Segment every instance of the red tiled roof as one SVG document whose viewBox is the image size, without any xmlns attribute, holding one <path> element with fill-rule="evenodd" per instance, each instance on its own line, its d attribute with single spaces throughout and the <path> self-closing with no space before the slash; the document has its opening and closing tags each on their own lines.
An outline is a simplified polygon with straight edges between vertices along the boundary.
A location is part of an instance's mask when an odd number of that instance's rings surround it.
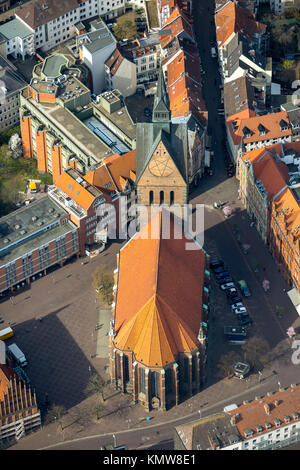
<svg viewBox="0 0 300 470">
<path fill-rule="evenodd" d="M 93 171 L 86 172 L 85 179 L 98 188 L 103 192 L 116 190 L 122 192 L 123 188 L 119 178 L 122 177 L 126 180 L 131 179 L 131 171 L 136 172 L 136 149 L 122 155 L 115 154 L 106 158 L 100 167 Z"/>
<path fill-rule="evenodd" d="M 194 37 L 190 18 L 184 13 L 180 11 L 178 7 L 176 7 L 168 19 L 164 24 L 160 31 L 162 36 L 161 43 L 162 48 L 166 47 L 174 38 L 184 31 L 193 41 Z M 164 33 L 166 34 L 164 37 Z"/>
<path fill-rule="evenodd" d="M 124 59 L 119 49 L 117 47 L 106 61 L 105 64 L 110 70 L 110 75 L 113 76 L 114 76 Z"/>
<path fill-rule="evenodd" d="M 183 235 L 182 239 L 174 239 L 174 228 L 180 222 L 171 215 L 170 234 L 170 239 L 166 239 L 161 236 L 162 224 L 162 211 L 157 216 L 127 243 L 120 251 L 118 273 L 118 287 L 116 303 L 115 324 L 116 335 L 113 342 L 117 348 L 122 350 L 133 351 L 136 360 L 150 367 L 161 367 L 175 361 L 179 352 L 191 352 L 198 348 L 199 344 L 197 339 L 202 319 L 202 296 L 205 256 L 203 250 L 186 250 L 186 242 L 192 242 Z M 155 232 L 155 227 L 159 236 L 150 238 L 151 230 Z"/>
<path fill-rule="evenodd" d="M 266 25 L 260 23 L 255 20 L 255 16 L 250 12 L 245 10 L 233 2 L 229 2 L 216 13 L 215 18 L 217 43 L 218 41 L 218 47 L 222 46 L 232 34 L 238 32 L 244 36 L 249 41 L 251 41 L 254 33 L 261 34 L 266 29 Z"/>
<path fill-rule="evenodd" d="M 192 114 L 205 125 L 207 113 L 205 102 L 202 95 L 202 91 L 200 71 L 200 58 L 196 47 L 188 53 L 182 50 L 170 60 L 167 66 L 167 84 L 172 118 L 186 116 Z"/>
<path fill-rule="evenodd" d="M 270 423 L 271 425 L 270 432 L 277 428 L 279 429 L 287 425 L 285 421 L 285 417 L 289 417 L 291 422 L 298 422 L 300 417 L 293 418 L 293 412 L 300 414 L 300 385 L 295 386 L 291 386 L 282 391 L 277 391 L 273 394 L 260 397 L 248 403 L 243 404 L 228 413 L 232 415 L 236 415 L 236 427 L 243 438 L 246 439 L 244 431 L 247 429 L 251 429 L 253 433 L 249 438 L 253 438 L 260 435 L 268 430 L 265 423 Z M 263 428 L 263 432 L 258 432 L 256 428 L 257 424 Z M 279 420 L 281 424 L 276 427 L 275 419 Z"/>
<path fill-rule="evenodd" d="M 277 113 L 272 113 L 261 116 L 254 116 L 247 118 L 240 118 L 240 113 L 234 116 L 230 116 L 227 120 L 227 124 L 233 140 L 236 145 L 243 139 L 244 144 L 249 143 L 292 135 L 292 132 L 290 126 L 288 115 L 286 111 L 282 111 Z M 288 122 L 288 129 L 281 132 L 280 124 L 281 120 Z M 244 128 L 248 128 L 251 132 L 251 137 L 245 139 L 243 131 Z M 260 136 L 258 127 L 261 123 L 266 129 L 266 133 Z M 233 124 L 235 124 L 235 131 L 233 128 Z"/>
</svg>

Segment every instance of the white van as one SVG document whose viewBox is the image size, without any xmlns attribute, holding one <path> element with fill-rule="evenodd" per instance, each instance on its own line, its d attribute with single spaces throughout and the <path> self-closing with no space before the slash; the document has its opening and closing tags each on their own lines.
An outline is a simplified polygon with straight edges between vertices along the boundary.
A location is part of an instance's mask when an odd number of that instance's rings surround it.
<svg viewBox="0 0 300 470">
<path fill-rule="evenodd" d="M 9 355 L 16 361 L 18 365 L 22 366 L 26 366 L 28 363 L 24 354 L 20 349 L 15 343 L 14 343 L 7 347 Z"/>
</svg>

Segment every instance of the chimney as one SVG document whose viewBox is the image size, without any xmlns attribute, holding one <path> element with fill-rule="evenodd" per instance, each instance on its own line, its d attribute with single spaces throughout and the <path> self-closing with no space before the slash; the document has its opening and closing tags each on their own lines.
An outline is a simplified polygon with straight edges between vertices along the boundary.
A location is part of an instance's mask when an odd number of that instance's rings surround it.
<svg viewBox="0 0 300 470">
<path fill-rule="evenodd" d="M 268 414 L 269 416 L 270 412 L 270 408 L 269 404 L 265 404 L 264 407 L 266 414 Z"/>
<path fill-rule="evenodd" d="M 233 415 L 230 420 L 231 424 L 231 425 L 235 425 L 237 422 L 237 420 L 236 415 Z"/>
<path fill-rule="evenodd" d="M 274 403 L 277 408 L 279 405 L 279 400 L 275 400 Z"/>
</svg>

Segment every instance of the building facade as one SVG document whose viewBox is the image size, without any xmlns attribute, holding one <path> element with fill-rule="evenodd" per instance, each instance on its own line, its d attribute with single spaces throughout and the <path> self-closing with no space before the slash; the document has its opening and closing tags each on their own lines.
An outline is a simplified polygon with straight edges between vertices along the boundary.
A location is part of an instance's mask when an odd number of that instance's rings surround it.
<svg viewBox="0 0 300 470">
<path fill-rule="evenodd" d="M 24 158 L 37 158 L 38 170 L 42 172 L 48 172 L 52 174 L 54 183 L 64 170 L 71 167 L 84 173 L 100 163 L 107 157 L 116 153 L 123 154 L 135 148 L 136 136 L 135 126 L 128 113 L 122 97 L 117 90 L 102 94 L 97 102 L 92 101 L 90 91 L 80 80 L 80 69 L 68 67 L 68 62 L 66 58 L 58 53 L 47 58 L 41 68 L 39 63 L 35 69 L 36 73 L 29 86 L 22 90 L 20 97 L 20 112 L 21 130 Z"/>
<path fill-rule="evenodd" d="M 2 236 L 0 244 L 0 292 L 4 294 L 15 289 L 19 289 L 24 283 L 28 284 L 47 273 L 48 268 L 57 264 L 63 265 L 65 261 L 75 255 L 79 255 L 79 236 L 77 226 L 70 221 L 69 213 L 57 204 L 47 195 L 32 203 L 5 216 L 0 219 L 0 232 Z"/>
<path fill-rule="evenodd" d="M 41 426 L 41 415 L 37 405 L 36 394 L 19 378 L 14 370 L 4 364 L 0 364 L 0 441 L 13 438 L 17 441 L 22 437 L 32 431 L 38 430 Z"/>
<path fill-rule="evenodd" d="M 224 408 L 224 412 L 209 416 L 192 424 L 176 426 L 174 437 L 175 450 L 276 450 L 287 446 L 300 440 L 300 414 L 299 401 L 300 385 L 292 384 L 286 388 L 280 387 L 278 391 L 270 391 L 264 396 L 258 396 L 251 400 L 246 400 L 239 406 L 234 404 Z"/>
</svg>

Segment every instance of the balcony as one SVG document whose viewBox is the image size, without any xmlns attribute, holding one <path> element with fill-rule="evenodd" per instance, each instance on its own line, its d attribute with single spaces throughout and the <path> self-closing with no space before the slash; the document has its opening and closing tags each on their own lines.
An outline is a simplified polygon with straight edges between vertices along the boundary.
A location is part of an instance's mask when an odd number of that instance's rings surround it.
<svg viewBox="0 0 300 470">
<path fill-rule="evenodd" d="M 79 206 L 66 194 L 55 186 L 51 186 L 53 187 L 49 188 L 48 193 L 53 199 L 66 209 L 67 211 L 72 213 L 76 218 L 81 219 L 85 217 L 87 215 L 85 210 Z"/>
</svg>

